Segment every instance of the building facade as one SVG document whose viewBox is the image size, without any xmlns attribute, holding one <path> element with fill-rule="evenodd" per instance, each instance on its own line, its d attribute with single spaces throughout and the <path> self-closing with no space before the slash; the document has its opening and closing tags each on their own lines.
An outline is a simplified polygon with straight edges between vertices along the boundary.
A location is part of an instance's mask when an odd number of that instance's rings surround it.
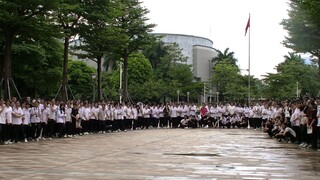
<svg viewBox="0 0 320 180">
<path fill-rule="evenodd" d="M 182 50 L 182 54 L 187 57 L 188 57 L 187 64 L 192 66 L 192 70 L 195 80 L 201 82 L 208 82 L 211 76 L 212 66 L 212 59 L 217 56 L 217 52 L 213 49 L 213 41 L 207 38 L 196 36 L 180 34 L 153 33 L 154 35 L 159 36 L 163 42 L 167 44 L 171 44 L 176 43 Z"/>
</svg>

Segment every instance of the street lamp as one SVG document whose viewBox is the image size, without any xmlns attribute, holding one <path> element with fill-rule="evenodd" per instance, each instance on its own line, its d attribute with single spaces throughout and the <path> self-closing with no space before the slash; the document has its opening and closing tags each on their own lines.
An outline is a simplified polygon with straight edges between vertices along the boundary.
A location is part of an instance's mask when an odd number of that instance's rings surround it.
<svg viewBox="0 0 320 180">
<path fill-rule="evenodd" d="M 189 90 L 187 93 L 187 102 L 189 102 L 190 94 Z"/>
<path fill-rule="evenodd" d="M 177 101 L 179 104 L 179 98 L 180 90 L 177 90 Z"/>
<path fill-rule="evenodd" d="M 93 97 L 92 102 L 96 101 L 95 100 L 95 84 L 94 80 L 96 79 L 97 74 L 95 73 L 91 73 L 91 76 L 93 84 Z"/>
</svg>

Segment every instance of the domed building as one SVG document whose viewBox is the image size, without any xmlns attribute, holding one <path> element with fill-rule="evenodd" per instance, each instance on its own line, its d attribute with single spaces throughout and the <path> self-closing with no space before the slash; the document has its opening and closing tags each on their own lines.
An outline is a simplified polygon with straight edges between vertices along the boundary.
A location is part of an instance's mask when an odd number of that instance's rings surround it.
<svg viewBox="0 0 320 180">
<path fill-rule="evenodd" d="M 154 33 L 153 34 L 157 36 L 160 36 L 162 41 L 167 44 L 171 44 L 176 43 L 182 50 L 182 54 L 187 57 L 188 57 L 187 64 L 192 66 L 192 70 L 195 80 L 201 82 L 208 82 L 211 76 L 212 66 L 212 58 L 217 56 L 217 53 L 213 47 L 213 41 L 207 38 L 197 36 L 181 34 Z"/>
</svg>

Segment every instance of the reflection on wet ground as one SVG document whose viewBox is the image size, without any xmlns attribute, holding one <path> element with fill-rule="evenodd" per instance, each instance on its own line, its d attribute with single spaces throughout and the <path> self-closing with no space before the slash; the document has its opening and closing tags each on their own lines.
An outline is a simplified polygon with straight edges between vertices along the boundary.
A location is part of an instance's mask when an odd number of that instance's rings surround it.
<svg viewBox="0 0 320 180">
<path fill-rule="evenodd" d="M 258 131 L 238 129 L 190 129 L 186 130 L 176 129 L 160 129 L 158 130 L 150 130 L 91 135 L 69 139 L 55 139 L 51 141 L 46 141 L 0 146 L 0 179 L 128 179 L 235 179 L 319 179 L 320 171 L 320 153 L 316 151 L 301 149 L 295 144 L 280 143 L 268 138 L 266 134 Z"/>
</svg>

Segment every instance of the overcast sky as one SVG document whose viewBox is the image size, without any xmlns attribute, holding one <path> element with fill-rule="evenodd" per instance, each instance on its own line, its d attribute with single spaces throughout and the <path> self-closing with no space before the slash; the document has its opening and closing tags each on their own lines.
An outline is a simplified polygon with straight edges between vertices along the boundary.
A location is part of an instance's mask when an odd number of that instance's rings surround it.
<svg viewBox="0 0 320 180">
<path fill-rule="evenodd" d="M 286 32 L 279 23 L 283 19 L 288 17 L 287 11 L 288 9 L 288 0 L 141 0 L 146 8 L 150 10 L 149 18 L 151 22 L 158 25 L 153 31 L 157 33 L 170 33 L 185 34 L 206 37 L 213 41 L 213 47 L 222 51 L 229 47 L 231 51 L 234 51 L 241 69 L 248 69 L 248 35 L 244 37 L 246 24 L 250 13 L 251 17 L 251 74 L 258 78 L 260 78 L 268 72 L 275 72 L 274 67 L 279 63 L 283 61 L 283 56 L 287 54 L 290 50 L 285 48 L 281 43 L 284 39 Z"/>
</svg>

